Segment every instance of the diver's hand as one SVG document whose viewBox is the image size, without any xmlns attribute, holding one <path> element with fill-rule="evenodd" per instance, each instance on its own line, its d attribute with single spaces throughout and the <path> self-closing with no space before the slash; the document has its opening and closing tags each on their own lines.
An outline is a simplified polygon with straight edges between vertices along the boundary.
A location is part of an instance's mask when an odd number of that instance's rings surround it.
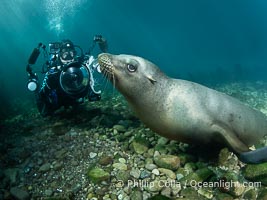
<svg viewBox="0 0 267 200">
<path fill-rule="evenodd" d="M 101 36 L 103 35 L 95 35 L 94 40 L 94 42 L 97 42 L 99 47 L 102 52 L 107 52 L 108 48 L 107 41 L 104 37 Z"/>
<path fill-rule="evenodd" d="M 95 35 L 94 37 L 94 41 L 97 42 L 102 42 L 103 40 L 103 39 L 102 35 Z"/>
</svg>

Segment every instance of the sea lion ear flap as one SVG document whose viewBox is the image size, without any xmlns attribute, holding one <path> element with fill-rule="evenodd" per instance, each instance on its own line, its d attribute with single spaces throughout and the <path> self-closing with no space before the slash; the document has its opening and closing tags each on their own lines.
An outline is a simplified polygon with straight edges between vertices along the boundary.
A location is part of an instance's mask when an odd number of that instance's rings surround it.
<svg viewBox="0 0 267 200">
<path fill-rule="evenodd" d="M 146 76 L 151 83 L 154 84 L 156 82 L 157 82 L 151 75 L 147 75 L 149 76 Z"/>
</svg>

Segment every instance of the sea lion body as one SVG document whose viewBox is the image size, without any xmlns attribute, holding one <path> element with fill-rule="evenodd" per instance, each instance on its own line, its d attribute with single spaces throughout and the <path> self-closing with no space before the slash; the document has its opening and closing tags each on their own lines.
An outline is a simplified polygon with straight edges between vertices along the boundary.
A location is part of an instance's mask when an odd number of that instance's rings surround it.
<svg viewBox="0 0 267 200">
<path fill-rule="evenodd" d="M 115 87 L 124 95 L 129 104 L 141 120 L 155 132 L 165 137 L 183 142 L 207 145 L 212 144 L 221 144 L 229 146 L 236 152 L 240 154 L 249 151 L 249 146 L 255 144 L 267 134 L 267 123 L 266 116 L 259 112 L 245 105 L 239 101 L 223 93 L 214 90 L 193 82 L 177 79 L 173 79 L 162 73 L 158 67 L 149 61 L 139 57 L 127 55 L 119 55 L 101 54 L 99 57 L 99 63 L 102 71 L 115 83 Z"/>
</svg>

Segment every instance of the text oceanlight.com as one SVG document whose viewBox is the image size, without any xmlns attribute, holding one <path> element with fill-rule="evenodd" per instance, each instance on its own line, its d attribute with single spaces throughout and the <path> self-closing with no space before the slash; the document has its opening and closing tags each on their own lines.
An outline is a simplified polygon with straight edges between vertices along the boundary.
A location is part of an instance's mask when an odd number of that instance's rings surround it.
<svg viewBox="0 0 267 200">
<path fill-rule="evenodd" d="M 118 181 L 121 185 L 122 186 L 135 187 L 147 188 L 154 187 L 177 187 L 181 188 L 185 186 L 187 186 L 199 188 L 223 188 L 227 189 L 239 187 L 257 187 L 257 188 L 261 187 L 261 182 L 245 182 L 241 183 L 236 181 L 227 181 L 221 180 L 213 182 L 199 182 L 195 180 L 187 181 L 186 181 L 182 183 L 174 180 L 172 181 L 162 180 L 156 181 L 138 180 L 128 180 L 128 182 L 124 184 L 122 181 Z"/>
</svg>

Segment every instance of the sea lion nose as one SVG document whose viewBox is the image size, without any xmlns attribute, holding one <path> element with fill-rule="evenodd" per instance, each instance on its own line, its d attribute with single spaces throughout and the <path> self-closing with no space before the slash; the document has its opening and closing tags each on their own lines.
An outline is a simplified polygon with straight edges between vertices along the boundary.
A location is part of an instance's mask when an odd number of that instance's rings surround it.
<svg viewBox="0 0 267 200">
<path fill-rule="evenodd" d="M 98 62 L 100 66 L 100 67 L 105 69 L 108 68 L 112 68 L 113 66 L 112 62 L 111 61 L 111 54 L 105 53 L 101 53 L 98 57 Z"/>
<path fill-rule="evenodd" d="M 98 60 L 109 60 L 110 54 L 106 53 L 102 53 L 98 55 Z"/>
</svg>

